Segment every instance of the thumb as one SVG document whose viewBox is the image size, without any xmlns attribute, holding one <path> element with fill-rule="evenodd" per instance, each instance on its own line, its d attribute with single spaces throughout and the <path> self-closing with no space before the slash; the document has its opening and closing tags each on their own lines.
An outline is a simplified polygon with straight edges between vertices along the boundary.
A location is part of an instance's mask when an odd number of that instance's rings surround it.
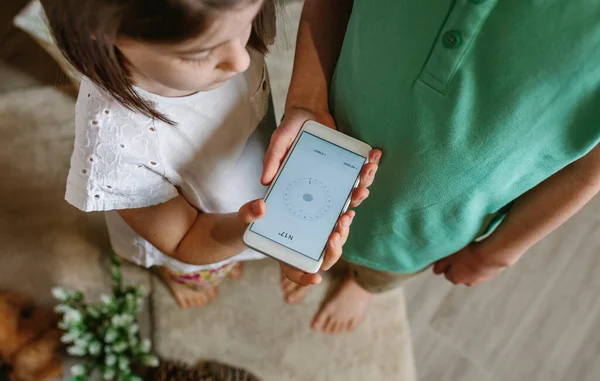
<svg viewBox="0 0 600 381">
<path fill-rule="evenodd" d="M 437 275 L 445 273 L 447 269 L 452 263 L 453 255 L 441 259 L 436 262 L 435 263 L 433 267 L 433 273 Z"/>
<path fill-rule="evenodd" d="M 266 205 L 263 199 L 252 201 L 245 204 L 240 208 L 238 212 L 238 216 L 245 224 L 249 224 L 263 217 L 266 212 Z"/>
<path fill-rule="evenodd" d="M 280 126 L 272 136 L 270 144 L 264 157 L 263 166 L 263 172 L 261 178 L 261 183 L 264 185 L 269 185 L 275 177 L 288 150 L 293 142 L 295 135 L 287 131 L 284 126 Z"/>
</svg>

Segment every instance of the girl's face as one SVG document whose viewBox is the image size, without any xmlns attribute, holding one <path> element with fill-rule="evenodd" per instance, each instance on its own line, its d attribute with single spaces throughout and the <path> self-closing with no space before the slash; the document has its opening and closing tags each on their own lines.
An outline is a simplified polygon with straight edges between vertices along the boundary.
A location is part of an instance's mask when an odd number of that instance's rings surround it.
<svg viewBox="0 0 600 381">
<path fill-rule="evenodd" d="M 129 38 L 119 39 L 116 45 L 127 61 L 134 80 L 135 85 L 151 93 L 169 97 L 185 96 L 200 91 L 208 91 L 216 88 L 226 81 L 249 67 L 250 59 L 246 46 L 250 36 L 253 21 L 262 6 L 262 1 L 257 1 L 247 6 L 229 10 L 219 11 L 207 28 L 200 36 L 181 43 L 173 44 L 159 44 L 142 42 Z"/>
</svg>

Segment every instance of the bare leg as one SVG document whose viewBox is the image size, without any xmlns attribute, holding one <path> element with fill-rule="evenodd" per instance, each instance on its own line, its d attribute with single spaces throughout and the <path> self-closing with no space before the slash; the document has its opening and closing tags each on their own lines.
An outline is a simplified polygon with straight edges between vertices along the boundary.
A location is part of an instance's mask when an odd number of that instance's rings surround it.
<svg viewBox="0 0 600 381">
<path fill-rule="evenodd" d="M 164 282 L 169 289 L 172 295 L 180 307 L 185 308 L 196 308 L 204 306 L 208 304 L 216 298 L 218 291 L 216 287 L 212 286 L 205 288 L 196 290 L 184 284 L 181 284 L 174 281 L 165 269 L 159 267 L 158 272 Z"/>
</svg>

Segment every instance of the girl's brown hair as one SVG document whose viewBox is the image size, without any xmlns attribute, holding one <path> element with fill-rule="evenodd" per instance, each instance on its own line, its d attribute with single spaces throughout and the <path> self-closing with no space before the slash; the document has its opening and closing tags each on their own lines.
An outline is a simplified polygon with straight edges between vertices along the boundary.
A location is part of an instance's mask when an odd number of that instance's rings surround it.
<svg viewBox="0 0 600 381">
<path fill-rule="evenodd" d="M 168 43 L 181 42 L 197 36 L 206 28 L 211 16 L 216 12 L 261 0 L 42 0 L 52 32 L 59 48 L 67 59 L 79 72 L 104 89 L 125 106 L 148 116 L 173 124 L 166 116 L 158 112 L 152 103 L 140 97 L 133 88 L 132 78 L 121 54 L 115 46 L 117 37 L 124 36 L 141 41 L 157 43 Z M 266 53 L 275 36 L 275 0 L 265 0 L 262 10 L 254 21 L 249 46 L 262 53 Z"/>
</svg>

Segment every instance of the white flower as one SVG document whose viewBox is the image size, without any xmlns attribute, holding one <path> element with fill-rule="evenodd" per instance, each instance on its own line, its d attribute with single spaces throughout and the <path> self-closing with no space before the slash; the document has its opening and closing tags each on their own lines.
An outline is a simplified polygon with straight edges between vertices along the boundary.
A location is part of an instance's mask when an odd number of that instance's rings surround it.
<svg viewBox="0 0 600 381">
<path fill-rule="evenodd" d="M 58 305 L 54 307 L 54 311 L 58 313 L 65 313 L 71 310 L 72 308 L 69 306 L 65 304 L 58 304 Z"/>
<path fill-rule="evenodd" d="M 89 342 L 82 338 L 75 340 L 74 345 L 78 347 L 84 348 L 88 348 Z"/>
<path fill-rule="evenodd" d="M 58 300 L 62 302 L 66 301 L 69 297 L 69 293 L 64 288 L 60 287 L 56 287 L 51 290 L 53 296 Z"/>
<path fill-rule="evenodd" d="M 141 362 L 143 366 L 144 365 L 151 367 L 157 367 L 159 364 L 159 360 L 156 356 L 152 355 L 145 355 L 141 358 Z"/>
<path fill-rule="evenodd" d="M 79 336 L 76 332 L 70 331 L 66 333 L 61 337 L 61 342 L 67 344 L 73 343 L 78 337 Z"/>
<path fill-rule="evenodd" d="M 118 335 L 117 331 L 114 329 L 108 329 L 107 331 L 104 339 L 106 343 L 111 343 L 115 341 L 117 339 Z"/>
<path fill-rule="evenodd" d="M 139 332 L 139 325 L 134 323 L 128 329 L 128 333 L 132 336 Z"/>
<path fill-rule="evenodd" d="M 94 341 L 89 344 L 88 349 L 90 355 L 95 356 L 99 355 L 101 353 L 102 347 L 101 343 L 97 341 Z"/>
<path fill-rule="evenodd" d="M 129 360 L 125 357 L 120 357 L 119 360 L 119 369 L 123 372 L 127 371 L 129 368 L 130 364 Z"/>
<path fill-rule="evenodd" d="M 101 295 L 101 297 L 100 298 L 103 304 L 108 306 L 109 305 L 113 304 L 114 299 L 110 296 L 106 295 Z"/>
<path fill-rule="evenodd" d="M 105 364 L 109 367 L 111 367 L 115 365 L 117 361 L 117 357 L 115 355 L 111 354 L 110 354 L 105 357 Z"/>
<path fill-rule="evenodd" d="M 68 330 L 70 326 L 61 320 L 58 324 L 57 326 L 62 330 Z"/>
<path fill-rule="evenodd" d="M 146 353 L 150 352 L 151 348 L 151 341 L 148 339 L 144 339 L 141 344 L 141 352 Z"/>
<path fill-rule="evenodd" d="M 81 364 L 78 364 L 71 367 L 71 372 L 73 376 L 83 376 L 86 374 L 86 370 L 85 366 Z"/>
<path fill-rule="evenodd" d="M 82 313 L 77 310 L 73 309 L 71 309 L 65 313 L 63 319 L 65 323 L 70 324 L 75 324 L 80 323 L 83 319 Z"/>
<path fill-rule="evenodd" d="M 120 315 L 116 315 L 111 318 L 111 325 L 115 327 L 119 327 L 122 325 L 122 321 Z"/>
<path fill-rule="evenodd" d="M 85 356 L 87 353 L 85 348 L 83 348 L 76 346 L 69 346 L 71 347 L 67 348 L 67 352 L 69 355 L 76 356 Z"/>
</svg>

